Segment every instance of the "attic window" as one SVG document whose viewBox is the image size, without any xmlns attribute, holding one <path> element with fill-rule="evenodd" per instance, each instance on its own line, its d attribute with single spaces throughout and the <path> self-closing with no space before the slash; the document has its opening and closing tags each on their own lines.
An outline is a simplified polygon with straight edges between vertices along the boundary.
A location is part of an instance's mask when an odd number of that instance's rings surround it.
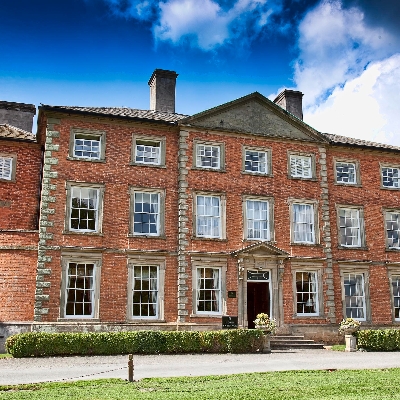
<svg viewBox="0 0 400 400">
<path fill-rule="evenodd" d="M 0 153 L 0 180 L 8 181 L 10 182 L 14 182 L 15 180 L 16 164 L 16 155 L 10 155 L 6 154 L 2 155 Z"/>
<path fill-rule="evenodd" d="M 143 136 L 139 136 L 133 135 L 132 160 L 132 164 L 138 165 L 159 166 L 165 166 L 165 138 L 161 137 Z"/>
</svg>

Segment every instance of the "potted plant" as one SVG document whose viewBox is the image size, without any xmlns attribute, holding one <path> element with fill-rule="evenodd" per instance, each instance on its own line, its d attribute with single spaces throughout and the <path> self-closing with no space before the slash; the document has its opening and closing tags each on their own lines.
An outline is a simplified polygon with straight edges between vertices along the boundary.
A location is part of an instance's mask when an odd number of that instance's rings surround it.
<svg viewBox="0 0 400 400">
<path fill-rule="evenodd" d="M 360 325 L 361 325 L 360 321 L 356 320 L 352 318 L 345 318 L 340 322 L 339 327 L 339 331 L 340 333 L 344 333 L 346 335 L 352 335 L 360 329 Z"/>
<path fill-rule="evenodd" d="M 358 331 L 360 328 L 361 322 L 352 318 L 345 318 L 347 319 L 343 319 L 339 325 L 339 332 L 345 334 L 345 345 L 346 343 L 345 351 L 348 352 L 353 352 L 357 351 L 357 339 L 354 335 L 354 333 Z"/>
<path fill-rule="evenodd" d="M 275 319 L 271 319 L 268 314 L 264 313 L 257 314 L 256 319 L 256 320 L 253 321 L 255 325 L 256 329 L 260 329 L 264 331 L 267 334 L 274 334 L 276 330 L 276 323 Z"/>
</svg>

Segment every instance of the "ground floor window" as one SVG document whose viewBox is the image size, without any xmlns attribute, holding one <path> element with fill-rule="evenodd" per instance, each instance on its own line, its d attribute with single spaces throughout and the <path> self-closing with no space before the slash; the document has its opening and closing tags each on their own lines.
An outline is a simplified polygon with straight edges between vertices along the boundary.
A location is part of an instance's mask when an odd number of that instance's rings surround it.
<svg viewBox="0 0 400 400">
<path fill-rule="evenodd" d="M 394 318 L 396 321 L 400 321 L 400 275 L 393 275 L 391 278 L 392 288 L 393 304 Z"/>
<path fill-rule="evenodd" d="M 348 273 L 344 273 L 344 278 L 343 282 L 345 299 L 345 316 L 349 318 L 353 318 L 359 320 L 366 320 L 366 307 L 365 284 L 365 273 Z"/>
<path fill-rule="evenodd" d="M 158 271 L 158 266 L 154 265 L 135 265 L 133 268 L 132 301 L 132 318 L 158 318 L 158 288 L 159 284 Z"/>
<path fill-rule="evenodd" d="M 221 273 L 220 268 L 201 267 L 197 267 L 197 271 L 196 308 L 197 313 L 221 313 Z"/>
<path fill-rule="evenodd" d="M 319 300 L 318 289 L 317 272 L 298 271 L 295 273 L 296 285 L 296 309 L 297 315 L 318 315 L 319 311 Z"/>
</svg>

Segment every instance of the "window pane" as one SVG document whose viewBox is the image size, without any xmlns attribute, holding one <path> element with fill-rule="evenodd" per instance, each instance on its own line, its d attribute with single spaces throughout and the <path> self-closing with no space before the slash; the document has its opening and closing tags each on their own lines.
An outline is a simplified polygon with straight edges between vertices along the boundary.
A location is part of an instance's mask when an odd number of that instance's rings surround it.
<svg viewBox="0 0 400 400">
<path fill-rule="evenodd" d="M 159 212 L 160 208 L 160 196 L 158 193 L 136 192 L 134 194 L 134 203 L 133 228 L 133 232 L 137 234 L 151 235 L 155 236 L 160 234 L 160 225 L 159 227 L 160 216 Z"/>
<path fill-rule="evenodd" d="M 74 157 L 96 159 L 100 159 L 100 149 L 101 143 L 100 145 L 101 136 L 85 135 L 79 134 L 75 134 L 74 141 Z"/>
<path fill-rule="evenodd" d="M 158 266 L 141 265 L 139 266 L 133 266 L 132 314 L 132 317 L 137 318 L 158 318 Z"/>
<path fill-rule="evenodd" d="M 267 168 L 267 152 L 258 151 L 254 150 L 246 150 L 245 153 L 245 171 L 257 173 L 266 174 L 268 173 Z"/>
<path fill-rule="evenodd" d="M 386 212 L 386 224 L 387 242 L 387 246 L 390 248 L 400 248 L 399 237 L 400 237 L 399 232 L 400 232 L 399 219 L 399 213 L 393 212 Z"/>
<path fill-rule="evenodd" d="M 361 247 L 361 238 L 360 225 L 359 210 L 355 209 L 339 209 L 339 220 L 340 238 L 340 242 L 342 246 L 355 247 Z"/>
<path fill-rule="evenodd" d="M 290 164 L 291 176 L 294 177 L 308 178 L 312 178 L 312 164 L 311 157 L 309 156 L 304 156 L 290 155 Z"/>
<path fill-rule="evenodd" d="M 84 263 L 69 263 L 67 273 L 66 296 L 65 316 L 74 317 L 85 317 L 89 318 L 94 316 L 94 264 Z"/>
<path fill-rule="evenodd" d="M 383 168 L 382 169 L 382 183 L 384 187 L 388 187 L 399 188 L 400 186 L 400 181 L 399 168 L 385 167 Z"/>
<path fill-rule="evenodd" d="M 0 178 L 2 179 L 11 180 L 12 178 L 12 163 L 13 159 L 12 158 L 4 157 L 0 157 Z"/>
<path fill-rule="evenodd" d="M 355 163 L 337 162 L 336 165 L 336 178 L 338 183 L 353 184 L 357 183 L 356 182 L 356 167 Z"/>
<path fill-rule="evenodd" d="M 297 308 L 297 314 L 310 314 L 314 315 L 318 314 L 318 303 L 317 280 L 317 272 L 296 272 Z"/>
<path fill-rule="evenodd" d="M 247 237 L 248 239 L 269 240 L 268 217 L 268 201 L 246 200 Z"/>
<path fill-rule="evenodd" d="M 218 169 L 220 168 L 220 146 L 197 144 L 196 149 L 196 166 L 199 167 Z"/>
<path fill-rule="evenodd" d="M 315 243 L 314 222 L 314 206 L 310 204 L 303 204 L 293 203 L 293 241 L 296 243 Z"/>
<path fill-rule="evenodd" d="M 197 195 L 196 198 L 196 206 L 197 210 L 196 221 L 196 235 L 200 237 L 208 237 L 221 238 L 221 219 L 220 198 L 213 196 L 205 196 Z"/>
<path fill-rule="evenodd" d="M 84 231 L 97 231 L 98 205 L 98 189 L 75 187 L 71 187 L 71 198 L 70 221 L 70 229 Z"/>
<path fill-rule="evenodd" d="M 358 274 L 346 273 L 344 276 L 344 287 L 345 295 L 346 313 L 346 317 L 357 319 L 364 320 L 366 319 L 365 312 L 365 304 L 364 281 L 364 274 Z"/>
<path fill-rule="evenodd" d="M 196 289 L 197 307 L 197 312 L 212 313 L 220 313 L 221 296 L 221 292 L 220 287 L 221 287 L 220 276 L 220 268 L 197 267 L 197 285 Z"/>
<path fill-rule="evenodd" d="M 139 163 L 159 165 L 161 162 L 161 142 L 154 141 L 136 140 L 135 157 L 135 162 Z"/>
</svg>

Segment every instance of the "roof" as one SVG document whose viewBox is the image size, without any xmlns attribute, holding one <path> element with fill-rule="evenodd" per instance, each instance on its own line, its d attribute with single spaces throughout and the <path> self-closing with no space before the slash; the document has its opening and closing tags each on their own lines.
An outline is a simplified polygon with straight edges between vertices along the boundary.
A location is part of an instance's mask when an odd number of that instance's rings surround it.
<svg viewBox="0 0 400 400">
<path fill-rule="evenodd" d="M 378 148 L 388 150 L 400 151 L 400 147 L 374 142 L 348 137 L 339 135 L 324 133 L 323 135 L 327 136 L 331 143 L 336 144 L 343 144 L 354 145 L 362 147 L 367 147 Z"/>
<path fill-rule="evenodd" d="M 32 133 L 8 124 L 0 124 L 0 138 L 10 139 L 17 140 L 22 140 L 27 141 L 36 142 L 36 137 L 37 136 Z"/>
<path fill-rule="evenodd" d="M 175 123 L 189 116 L 186 115 L 148 110 L 143 110 L 121 107 L 90 107 L 68 106 L 57 106 L 43 105 L 39 108 L 54 111 L 77 113 L 87 113 L 111 117 L 119 117 L 132 118 L 144 120 L 164 122 L 171 123 Z"/>
</svg>

